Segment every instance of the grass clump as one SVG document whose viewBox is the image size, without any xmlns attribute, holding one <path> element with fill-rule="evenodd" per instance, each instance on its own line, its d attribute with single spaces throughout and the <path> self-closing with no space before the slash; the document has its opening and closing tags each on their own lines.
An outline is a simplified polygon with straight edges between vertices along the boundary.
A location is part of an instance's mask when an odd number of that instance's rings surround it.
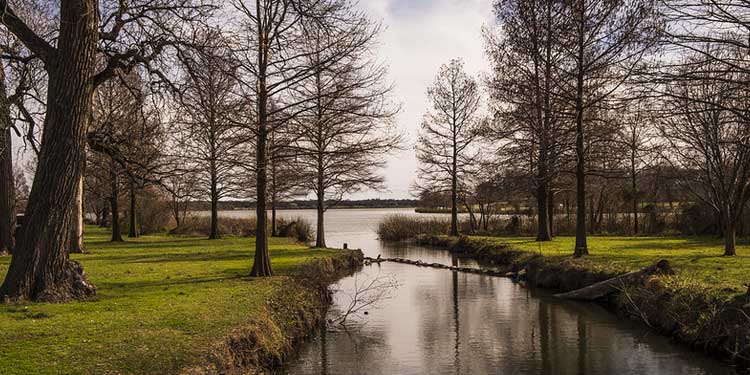
<svg viewBox="0 0 750 375">
<path fill-rule="evenodd" d="M 420 234 L 427 235 L 435 235 L 448 234 L 450 227 L 450 218 L 428 217 L 420 218 L 416 218 L 405 215 L 388 215 L 379 223 L 377 231 L 378 235 L 381 240 L 392 241 L 400 241 L 414 238 Z"/>
<path fill-rule="evenodd" d="M 215 363 L 216 368 L 225 367 L 238 357 L 223 356 L 222 346 L 231 352 L 230 337 L 238 337 L 237 332 L 252 330 L 260 331 L 265 346 L 280 354 L 288 345 L 289 336 L 264 335 L 270 321 L 278 325 L 283 333 L 284 324 L 274 308 L 273 301 L 281 301 L 288 295 L 299 297 L 299 301 L 286 301 L 306 312 L 306 304 L 319 303 L 292 275 L 306 263 L 318 259 L 336 258 L 346 255 L 341 251 L 309 248 L 287 239 L 271 239 L 270 248 L 274 270 L 279 276 L 264 278 L 246 277 L 252 266 L 254 239 L 230 237 L 219 240 L 209 240 L 161 235 L 146 236 L 123 243 L 109 243 L 106 231 L 88 226 L 86 240 L 87 254 L 71 256 L 83 264 L 87 273 L 98 289 L 95 300 L 62 304 L 42 304 L 0 305 L 0 368 L 4 374 L 174 374 L 204 367 L 207 361 Z M 6 273 L 10 257 L 1 257 L 0 272 Z M 295 316 L 284 316 L 291 322 L 302 318 Z"/>
</svg>

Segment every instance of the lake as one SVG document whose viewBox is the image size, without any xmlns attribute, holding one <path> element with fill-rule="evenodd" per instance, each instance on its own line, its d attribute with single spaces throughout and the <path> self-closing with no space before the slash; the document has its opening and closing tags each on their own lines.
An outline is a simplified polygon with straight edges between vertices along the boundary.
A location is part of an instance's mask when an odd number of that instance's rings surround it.
<svg viewBox="0 0 750 375">
<path fill-rule="evenodd" d="M 339 282 L 330 315 L 335 318 L 350 302 L 347 296 L 355 283 L 361 284 L 378 276 L 387 276 L 398 281 L 399 287 L 377 306 L 353 321 L 354 326 L 346 330 L 340 328 L 325 330 L 304 345 L 279 373 L 284 374 L 547 374 L 735 374 L 731 367 L 680 346 L 634 322 L 623 321 L 597 305 L 559 300 L 542 291 L 523 287 L 508 279 L 393 263 L 367 266 L 360 272 Z M 447 251 L 404 244 L 378 241 L 375 231 L 379 221 L 388 214 L 418 215 L 411 209 L 331 209 L 326 214 L 326 239 L 329 246 L 339 247 L 346 243 L 352 248 L 361 248 L 367 256 L 399 257 L 438 263 L 478 267 L 476 262 L 455 257 Z M 304 217 L 314 224 L 315 210 L 278 210 L 279 217 Z M 252 211 L 224 211 L 219 215 L 239 217 L 254 215 Z"/>
</svg>

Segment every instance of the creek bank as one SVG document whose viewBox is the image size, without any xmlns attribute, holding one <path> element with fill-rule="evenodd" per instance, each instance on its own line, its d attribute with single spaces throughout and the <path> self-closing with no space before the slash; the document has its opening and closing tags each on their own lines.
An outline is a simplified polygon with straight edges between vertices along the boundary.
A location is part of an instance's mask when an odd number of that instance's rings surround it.
<svg viewBox="0 0 750 375">
<path fill-rule="evenodd" d="M 332 294 L 328 287 L 343 277 L 351 275 L 362 268 L 364 254 L 359 250 L 342 250 L 340 254 L 330 257 L 315 258 L 299 266 L 292 275 L 283 278 L 281 289 L 270 295 L 265 308 L 268 314 L 261 314 L 249 324 L 235 328 L 220 342 L 215 345 L 206 361 L 206 365 L 184 370 L 180 374 L 187 375 L 232 374 L 269 374 L 282 365 L 284 360 L 294 353 L 299 345 L 325 323 L 325 317 L 332 300 Z"/>
<path fill-rule="evenodd" d="M 707 288 L 690 280 L 690 275 L 680 275 L 678 268 L 676 275 L 652 275 L 645 278 L 643 282 L 627 286 L 596 301 L 612 312 L 623 318 L 636 320 L 682 344 L 732 364 L 746 373 L 750 365 L 750 297 L 746 295 L 731 294 L 721 290 Z M 472 258 L 484 264 L 491 264 L 502 273 L 520 276 L 527 284 L 561 293 L 572 292 L 620 276 L 621 272 L 570 257 L 546 257 L 538 253 L 518 250 L 508 245 L 466 236 L 452 238 L 445 236 L 421 235 L 412 240 L 417 244 L 445 248 L 455 254 Z"/>
</svg>

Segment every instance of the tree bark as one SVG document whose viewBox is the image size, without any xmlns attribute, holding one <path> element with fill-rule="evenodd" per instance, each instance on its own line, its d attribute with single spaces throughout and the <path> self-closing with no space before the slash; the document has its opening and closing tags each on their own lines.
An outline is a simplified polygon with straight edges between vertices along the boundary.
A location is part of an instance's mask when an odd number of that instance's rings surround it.
<svg viewBox="0 0 750 375">
<path fill-rule="evenodd" d="M 119 209 L 119 185 L 117 173 L 114 170 L 114 162 L 113 162 L 111 174 L 111 194 L 110 198 L 111 218 L 111 228 L 112 226 L 111 235 L 111 242 L 123 242 L 121 231 Z"/>
<path fill-rule="evenodd" d="M 268 234 L 266 204 L 267 200 L 267 170 L 268 154 L 267 145 L 269 129 L 267 108 L 268 102 L 268 89 L 266 83 L 268 61 L 267 40 L 265 25 L 261 22 L 263 9 L 260 4 L 260 0 L 256 0 L 256 10 L 258 15 L 257 29 L 259 46 L 258 51 L 258 88 L 257 119 L 258 123 L 256 153 L 256 186 L 257 190 L 256 219 L 257 223 L 256 234 L 256 241 L 254 261 L 251 276 L 258 277 L 273 276 L 268 245 Z"/>
<path fill-rule="evenodd" d="M 84 218 L 83 195 L 84 184 L 83 183 L 83 175 L 80 176 L 77 189 L 74 206 L 74 210 L 71 237 L 72 235 L 70 253 L 85 253 L 85 249 L 83 240 L 84 234 Z"/>
<path fill-rule="evenodd" d="M 209 239 L 219 239 L 220 237 L 218 226 L 218 203 L 216 199 L 212 197 L 211 200 L 211 211 L 210 226 L 210 230 Z"/>
<path fill-rule="evenodd" d="M 736 222 L 731 218 L 725 218 L 724 223 L 724 246 L 725 244 L 724 256 L 736 256 Z"/>
<path fill-rule="evenodd" d="M 633 234 L 637 235 L 639 231 L 638 208 L 637 176 L 636 165 L 635 144 L 631 150 L 631 178 L 632 200 L 633 224 Z M 635 138 L 635 131 L 633 131 L 633 138 Z"/>
<path fill-rule="evenodd" d="M 13 172 L 11 127 L 10 109 L 5 86 L 3 65 L 0 61 L 0 129 L 5 129 L 0 131 L 0 158 L 0 254 L 5 253 L 13 254 L 14 244 L 14 235 L 16 218 L 15 205 L 15 189 Z"/>
<path fill-rule="evenodd" d="M 327 247 L 325 239 L 325 224 L 324 220 L 325 212 L 325 199 L 324 192 L 322 188 L 322 179 L 319 182 L 319 187 L 317 197 L 317 229 L 316 242 L 315 247 L 323 248 Z"/>
<path fill-rule="evenodd" d="M 211 185 L 210 189 L 211 209 L 210 228 L 209 239 L 219 239 L 220 235 L 218 225 L 218 202 L 219 198 L 218 181 L 216 161 L 216 155 L 212 148 L 211 156 L 212 158 L 210 165 L 211 171 L 210 170 Z"/>
<path fill-rule="evenodd" d="M 71 232 L 72 210 L 85 156 L 85 147 L 91 109 L 98 37 L 98 21 L 97 0 L 62 0 L 60 7 L 60 27 L 56 52 L 46 65 L 48 72 L 47 109 L 44 125 L 38 164 L 25 215 L 24 225 L 19 234 L 16 252 L 12 259 L 4 282 L 0 288 L 0 298 L 7 301 L 27 300 L 60 302 L 75 299 L 83 299 L 95 295 L 95 286 L 89 282 L 79 263 L 69 260 L 68 254 Z"/>
<path fill-rule="evenodd" d="M 451 223 L 450 236 L 458 236 L 459 234 L 458 226 L 457 207 L 457 166 L 456 159 L 457 157 L 454 151 L 453 166 L 453 170 L 451 178 L 452 179 L 451 184 L 452 184 L 451 191 Z"/>
<path fill-rule="evenodd" d="M 135 184 L 131 178 L 129 189 L 129 205 L 130 203 L 129 211 L 129 215 L 128 238 L 135 238 L 139 237 L 139 232 L 137 228 L 138 221 L 137 218 L 137 204 L 136 197 Z"/>
</svg>

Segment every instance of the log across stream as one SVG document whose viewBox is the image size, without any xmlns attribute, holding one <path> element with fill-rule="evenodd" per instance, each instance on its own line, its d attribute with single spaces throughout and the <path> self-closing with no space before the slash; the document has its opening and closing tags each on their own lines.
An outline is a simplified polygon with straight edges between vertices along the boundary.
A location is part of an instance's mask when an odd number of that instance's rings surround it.
<svg viewBox="0 0 750 375">
<path fill-rule="evenodd" d="M 656 274 L 672 274 L 673 272 L 669 263 L 667 260 L 661 260 L 654 264 L 635 271 L 630 272 L 578 289 L 564 293 L 555 294 L 558 298 L 586 301 L 594 301 L 620 291 L 627 286 L 641 284 L 648 276 Z M 382 258 L 379 254 L 377 258 L 367 257 L 364 258 L 364 265 L 378 264 L 384 262 L 391 262 L 414 265 L 420 267 L 426 267 L 451 270 L 452 271 L 500 277 L 507 277 L 517 280 L 523 280 L 527 270 L 523 269 L 517 272 L 502 272 L 493 270 L 468 267 L 451 266 L 433 262 L 433 263 L 424 262 L 420 260 L 415 260 L 400 258 Z"/>
</svg>

